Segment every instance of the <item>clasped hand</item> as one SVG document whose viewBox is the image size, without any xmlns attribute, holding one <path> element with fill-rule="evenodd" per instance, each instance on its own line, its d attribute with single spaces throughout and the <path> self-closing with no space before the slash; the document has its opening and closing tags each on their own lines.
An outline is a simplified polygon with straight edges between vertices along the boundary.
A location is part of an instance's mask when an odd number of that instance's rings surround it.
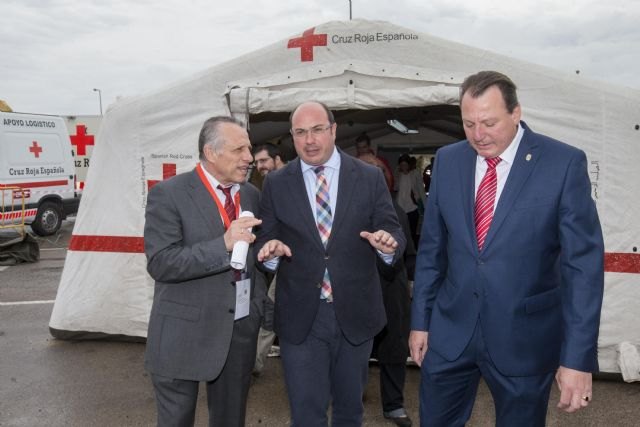
<svg viewBox="0 0 640 427">
<path fill-rule="evenodd" d="M 262 220 L 252 217 L 241 217 L 231 222 L 231 223 L 224 235 L 224 240 L 227 251 L 231 252 L 236 242 L 241 241 L 245 241 L 252 244 L 256 237 L 249 229 L 262 223 Z"/>
</svg>

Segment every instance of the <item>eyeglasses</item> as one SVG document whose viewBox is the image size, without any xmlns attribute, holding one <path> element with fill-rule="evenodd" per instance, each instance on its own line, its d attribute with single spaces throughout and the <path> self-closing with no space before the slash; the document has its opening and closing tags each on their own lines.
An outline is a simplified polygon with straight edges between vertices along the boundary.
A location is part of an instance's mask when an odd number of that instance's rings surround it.
<svg viewBox="0 0 640 427">
<path fill-rule="evenodd" d="M 259 165 L 262 164 L 267 164 L 270 160 L 274 160 L 270 157 L 266 157 L 266 158 L 255 159 L 255 163 Z"/>
<path fill-rule="evenodd" d="M 318 125 L 313 127 L 309 129 L 304 129 L 300 128 L 291 130 L 291 132 L 294 138 L 303 139 L 307 137 L 309 133 L 314 136 L 320 136 L 325 132 L 332 127 L 332 123 L 328 125 Z"/>
</svg>

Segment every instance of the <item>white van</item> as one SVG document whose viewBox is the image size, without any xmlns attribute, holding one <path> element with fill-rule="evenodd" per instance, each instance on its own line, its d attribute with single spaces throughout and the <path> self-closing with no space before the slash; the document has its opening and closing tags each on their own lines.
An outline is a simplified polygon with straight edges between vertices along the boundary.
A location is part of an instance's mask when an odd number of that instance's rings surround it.
<svg viewBox="0 0 640 427">
<path fill-rule="evenodd" d="M 67 128 L 62 118 L 55 116 L 5 112 L 0 112 L 0 191 L 2 195 L 0 202 L 0 225 L 5 226 L 24 222 L 31 225 L 32 231 L 41 236 L 51 235 L 57 232 L 66 216 L 78 212 L 79 198 L 75 190 L 75 168 L 71 144 Z"/>
</svg>

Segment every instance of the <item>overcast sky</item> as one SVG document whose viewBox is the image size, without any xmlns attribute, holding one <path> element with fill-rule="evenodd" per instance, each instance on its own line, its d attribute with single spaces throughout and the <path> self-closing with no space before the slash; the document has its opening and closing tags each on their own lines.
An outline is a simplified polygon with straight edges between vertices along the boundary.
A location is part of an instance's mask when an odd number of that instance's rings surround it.
<svg viewBox="0 0 640 427">
<path fill-rule="evenodd" d="M 304 30 L 328 21 L 349 19 L 349 0 L 206 0 L 3 0 L 0 13 L 0 99 L 6 101 L 15 111 L 63 115 L 99 114 L 99 97 L 93 88 L 100 88 L 104 110 L 119 96 L 133 96 L 152 91 L 225 61 L 286 38 L 300 35 Z M 352 0 L 353 18 L 384 20 L 417 31 L 519 58 L 567 72 L 578 70 L 585 77 L 640 89 L 640 0 L 523 0 L 512 2 L 501 0 Z"/>
</svg>

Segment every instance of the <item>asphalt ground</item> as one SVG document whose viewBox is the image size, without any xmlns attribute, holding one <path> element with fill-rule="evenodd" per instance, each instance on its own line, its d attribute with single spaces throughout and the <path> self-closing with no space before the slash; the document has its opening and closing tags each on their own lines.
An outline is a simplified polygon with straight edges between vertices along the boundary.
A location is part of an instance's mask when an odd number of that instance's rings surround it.
<svg viewBox="0 0 640 427">
<path fill-rule="evenodd" d="M 155 426 L 155 404 L 151 383 L 143 367 L 144 344 L 106 341 L 87 341 L 75 342 L 56 340 L 49 335 L 48 324 L 65 258 L 66 249 L 73 225 L 72 221 L 65 221 L 59 235 L 39 240 L 41 255 L 40 262 L 0 268 L 0 426 L 30 427 L 47 426 Z M 575 414 L 567 414 L 556 409 L 558 393 L 554 384 L 551 396 L 547 420 L 547 426 L 640 426 L 640 383 L 625 384 L 616 376 L 601 376 L 594 381 L 594 399 L 588 408 Z M 288 407 L 280 359 L 274 357 L 267 359 L 263 375 L 254 379 L 248 400 L 247 426 L 288 426 Z M 365 426 L 393 426 L 382 416 L 379 396 L 378 367 L 372 362 L 365 397 Z M 486 385 L 482 382 L 469 426 L 491 426 L 495 424 L 493 402 Z M 420 373 L 418 368 L 409 365 L 405 390 L 406 409 L 418 426 L 418 392 Z M 198 404 L 196 426 L 207 425 L 206 397 L 202 392 Z"/>
</svg>

